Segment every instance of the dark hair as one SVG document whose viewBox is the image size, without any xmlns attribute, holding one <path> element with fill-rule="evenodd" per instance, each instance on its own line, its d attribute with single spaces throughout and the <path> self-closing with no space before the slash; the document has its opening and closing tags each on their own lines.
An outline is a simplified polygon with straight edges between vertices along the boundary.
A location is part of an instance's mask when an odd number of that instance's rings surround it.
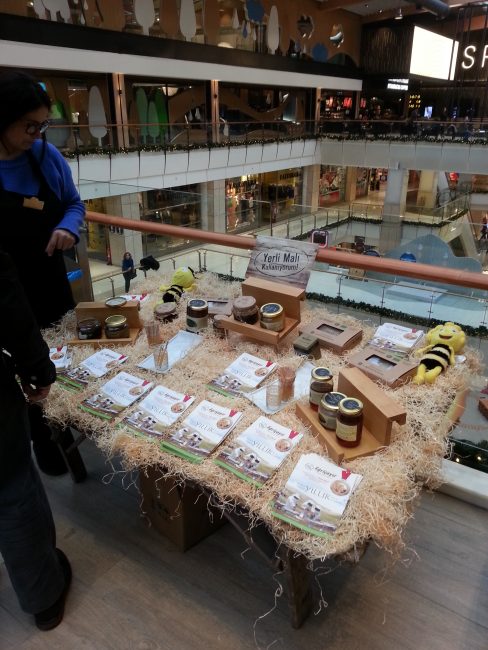
<svg viewBox="0 0 488 650">
<path fill-rule="evenodd" d="M 28 113 L 42 107 L 51 108 L 51 101 L 47 93 L 37 81 L 26 73 L 15 71 L 7 71 L 0 74 L 0 137 L 8 127 Z"/>
</svg>

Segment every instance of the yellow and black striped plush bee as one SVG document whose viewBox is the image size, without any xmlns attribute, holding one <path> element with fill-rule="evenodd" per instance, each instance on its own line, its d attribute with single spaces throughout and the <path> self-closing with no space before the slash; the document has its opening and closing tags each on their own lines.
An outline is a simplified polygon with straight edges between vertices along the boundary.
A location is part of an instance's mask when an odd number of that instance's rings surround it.
<svg viewBox="0 0 488 650">
<path fill-rule="evenodd" d="M 162 298 L 163 302 L 173 302 L 178 303 L 182 295 L 186 291 L 191 291 L 195 285 L 195 275 L 193 270 L 189 267 L 181 267 L 174 272 L 172 279 L 172 284 L 169 286 L 163 286 L 159 288 L 164 292 Z"/>
<path fill-rule="evenodd" d="M 417 384 L 433 383 L 437 377 L 442 371 L 455 364 L 455 355 L 461 352 L 464 347 L 465 341 L 465 334 L 460 326 L 451 322 L 447 322 L 429 331 L 426 336 L 427 342 L 430 344 L 420 350 L 416 353 L 422 356 L 416 375 L 412 381 Z"/>
</svg>

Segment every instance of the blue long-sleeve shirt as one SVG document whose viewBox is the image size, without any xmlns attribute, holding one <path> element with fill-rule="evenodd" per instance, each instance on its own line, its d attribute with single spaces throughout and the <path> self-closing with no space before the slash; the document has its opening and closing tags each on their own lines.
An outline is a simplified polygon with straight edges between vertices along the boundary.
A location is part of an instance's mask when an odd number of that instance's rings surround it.
<svg viewBox="0 0 488 650">
<path fill-rule="evenodd" d="M 67 230 L 74 235 L 78 242 L 79 236 L 79 230 L 83 222 L 85 211 L 85 207 L 74 184 L 69 166 L 60 152 L 52 145 L 47 142 L 44 156 L 41 161 L 42 149 L 43 145 L 41 140 L 36 140 L 30 150 L 39 162 L 41 169 L 48 184 L 51 189 L 61 201 L 65 208 L 65 212 L 63 217 L 56 228 Z M 25 196 L 33 196 L 37 195 L 40 183 L 29 162 L 26 154 L 22 154 L 13 160 L 0 160 L 0 181 L 5 190 L 19 193 Z M 4 218 L 9 218 L 6 214 Z"/>
</svg>

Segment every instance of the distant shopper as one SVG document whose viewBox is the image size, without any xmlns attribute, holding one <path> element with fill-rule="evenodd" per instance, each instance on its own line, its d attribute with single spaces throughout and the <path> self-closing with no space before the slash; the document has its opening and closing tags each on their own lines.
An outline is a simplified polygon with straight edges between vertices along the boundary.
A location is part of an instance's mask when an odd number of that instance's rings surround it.
<svg viewBox="0 0 488 650">
<path fill-rule="evenodd" d="M 125 252 L 122 261 L 122 269 L 125 282 L 125 293 L 128 294 L 130 289 L 130 284 L 131 280 L 135 277 L 135 269 L 134 262 L 132 256 L 130 252 Z"/>
<path fill-rule="evenodd" d="M 11 256 L 27 298 L 39 326 L 48 327 L 63 317 L 66 312 L 75 306 L 64 263 L 63 252 L 72 248 L 78 239 L 85 212 L 84 205 L 73 182 L 70 169 L 65 159 L 55 147 L 46 142 L 45 134 L 48 127 L 51 100 L 41 85 L 29 75 L 16 71 L 6 71 L 0 74 L 0 209 L 2 224 L 0 231 L 0 246 Z M 32 439 L 39 467 L 48 474 L 58 475 L 67 471 L 66 464 L 55 443 L 51 441 L 51 431 L 43 418 L 41 409 L 32 404 L 30 411 Z"/>
<path fill-rule="evenodd" d="M 481 229 L 480 234 L 480 241 L 488 239 L 488 215 L 485 213 L 482 219 Z"/>
<path fill-rule="evenodd" d="M 49 504 L 38 473 L 32 461 L 30 446 L 29 422 L 25 394 L 30 402 L 37 402 L 46 398 L 56 377 L 56 370 L 49 357 L 49 349 L 42 337 L 9 256 L 0 250 L 0 306 L 3 317 L 0 321 L 0 408 L 2 423 L 0 430 L 0 551 L 21 608 L 28 613 L 33 615 L 38 628 L 47 631 L 57 626 L 63 618 L 65 600 L 71 581 L 71 566 L 65 555 L 55 544 L 55 528 Z M 18 376 L 21 380 L 24 395 L 17 381 Z"/>
</svg>

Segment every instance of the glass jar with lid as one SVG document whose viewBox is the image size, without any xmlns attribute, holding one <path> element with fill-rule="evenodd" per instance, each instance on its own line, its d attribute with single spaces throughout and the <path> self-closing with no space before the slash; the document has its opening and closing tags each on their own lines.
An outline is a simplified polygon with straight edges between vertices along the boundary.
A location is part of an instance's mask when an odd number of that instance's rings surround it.
<svg viewBox="0 0 488 650">
<path fill-rule="evenodd" d="M 339 444 L 345 447 L 354 447 L 359 445 L 362 437 L 363 421 L 363 403 L 357 398 L 347 397 L 340 401 L 338 411 L 336 429 L 336 438 Z"/>
<path fill-rule="evenodd" d="M 263 328 L 277 332 L 279 332 L 283 330 L 285 326 L 285 313 L 283 307 L 278 303 L 266 303 L 260 307 L 260 324 Z"/>
<path fill-rule="evenodd" d="M 98 319 L 92 318 L 89 318 L 81 320 L 77 323 L 77 331 L 78 339 L 83 340 L 100 339 L 102 335 L 102 328 L 101 323 Z"/>
<path fill-rule="evenodd" d="M 325 394 L 320 401 L 318 412 L 318 419 L 324 428 L 335 431 L 336 427 L 336 423 L 340 401 L 346 398 L 345 394 L 333 391 Z"/>
<path fill-rule="evenodd" d="M 259 310 L 257 306 L 256 299 L 252 296 L 240 296 L 233 301 L 232 309 L 233 315 L 235 320 L 249 324 L 256 324 L 259 319 Z"/>
<path fill-rule="evenodd" d="M 309 396 L 309 402 L 310 406 L 313 410 L 318 411 L 320 402 L 322 398 L 325 394 L 333 391 L 333 376 L 330 370 L 324 367 L 316 367 L 312 369 Z"/>
<path fill-rule="evenodd" d="M 130 338 L 130 329 L 128 325 L 127 318 L 122 315 L 111 315 L 105 319 L 105 334 L 107 338 L 111 339 L 115 339 Z"/>
<path fill-rule="evenodd" d="M 197 333 L 208 327 L 208 304 L 206 300 L 200 299 L 192 299 L 188 301 L 187 307 L 186 330 L 190 332 Z"/>
</svg>

